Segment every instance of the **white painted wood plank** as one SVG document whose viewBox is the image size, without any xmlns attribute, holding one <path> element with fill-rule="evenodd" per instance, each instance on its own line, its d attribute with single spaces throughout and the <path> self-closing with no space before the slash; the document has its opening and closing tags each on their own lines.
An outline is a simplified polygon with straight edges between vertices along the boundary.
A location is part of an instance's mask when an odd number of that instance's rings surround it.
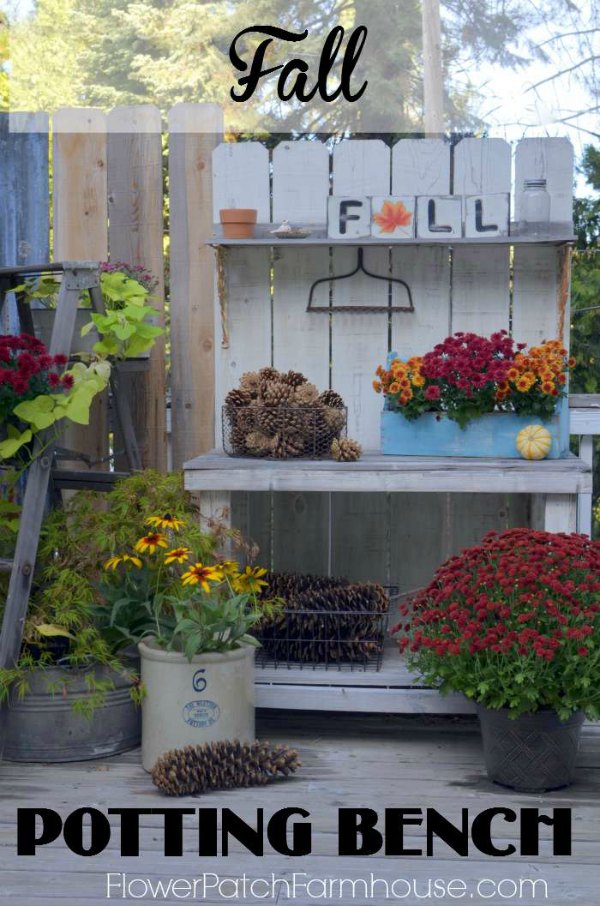
<svg viewBox="0 0 600 906">
<path fill-rule="evenodd" d="M 403 357 L 423 354 L 448 335 L 450 327 L 450 260 L 447 248 L 414 247 L 410 248 L 394 248 L 392 252 L 392 275 L 404 279 L 411 288 L 415 309 L 414 313 L 397 313 L 392 316 L 391 347 Z M 395 145 L 392 152 L 392 195 L 433 193 L 447 195 L 450 190 L 450 149 L 448 144 L 436 139 L 402 140 Z"/>
<path fill-rule="evenodd" d="M 282 371 L 293 370 L 301 372 L 321 390 L 328 388 L 330 379 L 330 323 L 328 314 L 311 314 L 306 312 L 310 284 L 329 274 L 329 249 L 325 247 L 300 248 L 293 240 L 274 250 L 273 259 L 274 306 L 273 311 L 273 365 Z M 323 143 L 310 141 L 281 142 L 273 151 L 273 220 L 278 226 L 285 218 L 295 225 L 326 223 L 326 205 L 329 194 L 329 151 Z M 296 494 L 275 495 L 272 500 L 269 515 L 273 521 L 271 548 L 274 569 L 327 573 L 329 558 L 330 517 L 329 494 Z M 315 299 L 315 304 L 328 306 L 329 291 L 325 284 L 323 294 Z"/>
<path fill-rule="evenodd" d="M 324 687 L 288 685 L 265 685 L 258 682 L 256 690 L 258 708 L 283 708 L 291 710 L 312 710 L 343 711 L 377 713 L 410 713 L 433 714 L 447 713 L 460 714 L 473 713 L 475 709 L 474 705 L 462 696 L 456 695 L 441 696 L 437 691 L 415 687 L 411 689 L 387 689 L 367 687 L 350 687 L 336 686 Z"/>
<path fill-rule="evenodd" d="M 342 395 L 348 406 L 348 435 L 359 441 L 364 448 L 377 448 L 379 444 L 379 417 L 380 401 L 373 392 L 371 384 L 375 367 L 386 355 L 388 348 L 388 311 L 374 313 L 332 313 L 331 384 Z M 335 495 L 332 501 L 333 522 L 332 527 L 331 567 L 333 574 L 388 582 L 390 503 L 381 495 L 365 497 L 359 501 L 344 495 Z M 390 149 L 380 140 L 348 140 L 335 146 L 333 157 L 333 195 L 387 195 L 391 189 Z M 389 303 L 389 285 L 387 281 L 372 279 L 361 273 L 351 278 L 331 284 L 332 305 L 351 306 L 370 305 L 387 308 Z M 364 266 L 374 274 L 386 276 L 390 274 L 391 258 L 386 248 L 364 248 Z M 357 265 L 357 250 L 335 248 L 332 252 L 332 272 L 336 274 L 351 272 Z M 394 304 L 406 304 L 405 290 L 393 293 Z M 365 530 L 370 537 L 365 542 Z"/>
<path fill-rule="evenodd" d="M 488 335 L 497 330 L 509 328 L 509 256 L 507 247 L 457 247 L 453 252 L 452 333 L 459 330 Z M 454 178 L 453 193 L 459 195 L 466 194 L 510 191 L 510 147 L 501 139 L 463 139 L 454 150 Z"/>
<path fill-rule="evenodd" d="M 219 223 L 219 210 L 225 208 L 257 208 L 257 219 L 259 223 L 270 223 L 270 199 L 269 154 L 267 148 L 259 142 L 241 142 L 239 143 L 223 143 L 217 147 L 213 153 L 213 217 L 215 225 Z"/>
<path fill-rule="evenodd" d="M 511 149 L 509 144 L 502 139 L 465 138 L 458 143 L 454 150 L 454 172 L 453 195 L 469 195 L 483 193 L 490 194 L 510 192 L 511 178 Z"/>
<path fill-rule="evenodd" d="M 326 145 L 318 141 L 297 140 L 278 144 L 273 152 L 273 223 L 277 225 L 285 218 L 295 225 L 318 224 L 326 224 L 327 216 L 327 198 L 329 194 L 329 153 Z"/>
<path fill-rule="evenodd" d="M 377 364 L 388 351 L 388 318 L 386 314 L 334 313 L 332 317 L 332 387 L 340 392 L 348 402 L 348 434 L 369 449 L 379 445 L 379 404 L 371 389 L 372 374 Z M 333 158 L 333 194 L 384 195 L 390 192 L 390 150 L 381 140 L 359 141 L 343 141 L 335 147 Z M 359 274 L 352 278 L 332 284 L 332 305 L 374 305 L 387 307 L 388 301 L 388 284 Z M 388 250 L 368 248 L 365 252 L 365 267 L 377 274 L 388 275 L 391 269 Z M 351 271 L 356 265 L 356 250 L 334 248 L 332 256 L 333 274 Z"/>
<path fill-rule="evenodd" d="M 424 354 L 450 333 L 450 255 L 447 247 L 415 246 L 392 249 L 392 275 L 403 278 L 412 289 L 415 313 L 395 313 L 391 320 L 391 348 L 404 358 Z M 446 534 L 440 530 L 448 508 L 446 499 L 439 495 L 423 494 L 411 499 L 401 494 L 393 494 L 390 503 L 390 583 L 403 589 L 414 587 L 431 574 L 443 559 L 443 540 Z M 392 151 L 392 194 L 433 194 L 448 195 L 450 191 L 450 144 L 438 139 L 408 139 L 397 142 Z M 411 510 L 411 519 L 405 518 L 408 506 Z M 407 554 L 418 549 L 418 557 Z"/>
<path fill-rule="evenodd" d="M 575 532 L 577 529 L 577 497 L 572 494 L 547 494 L 545 502 L 545 510 L 544 527 L 545 531 L 554 532 Z"/>
<path fill-rule="evenodd" d="M 387 457 L 367 453 L 356 463 L 340 464 L 328 461 L 280 461 L 235 459 L 221 454 L 208 454 L 185 464 L 185 484 L 188 490 L 250 490 L 388 492 L 407 491 L 485 493 L 537 493 L 564 494 L 589 493 L 593 484 L 590 469 L 576 457 L 533 463 L 523 460 L 468 459 L 401 457 Z"/>
<path fill-rule="evenodd" d="M 539 344 L 542 340 L 555 338 L 557 331 L 557 303 L 558 251 L 554 248 L 534 246 L 532 247 L 515 247 L 514 254 L 513 306 L 512 333 L 517 342 L 525 342 L 531 345 Z"/>
<path fill-rule="evenodd" d="M 290 240 L 289 246 L 276 249 L 274 257 L 273 365 L 284 372 L 290 369 L 302 372 L 322 390 L 329 386 L 329 319 L 327 315 L 306 313 L 309 289 L 313 281 L 327 276 L 329 272 L 329 250 L 325 248 L 300 249 Z M 297 225 L 322 221 L 326 215 L 326 202 L 329 191 L 329 156 L 326 146 L 319 142 L 300 141 L 282 143 L 276 147 L 273 153 L 273 222 L 278 225 L 284 218 Z"/>
<path fill-rule="evenodd" d="M 567 138 L 525 138 L 518 143 L 515 154 L 515 219 L 519 221 L 521 197 L 524 179 L 546 178 L 547 188 L 551 198 L 550 219 L 552 223 L 572 223 L 573 174 L 574 158 L 573 146 Z"/>
<path fill-rule="evenodd" d="M 577 531 L 592 537 L 593 515 L 592 509 L 593 505 L 593 498 L 591 494 L 583 494 L 578 497 Z M 581 437 L 579 455 L 581 460 L 592 469 L 594 456 L 594 439 L 592 435 Z"/>
<path fill-rule="evenodd" d="M 438 139 L 402 139 L 392 148 L 392 193 L 400 195 L 438 194 L 443 195 L 448 194 L 450 183 L 450 144 Z"/>
<path fill-rule="evenodd" d="M 217 327 L 215 382 L 215 420 L 217 445 L 222 441 L 221 412 L 224 399 L 229 390 L 236 387 L 242 374 L 271 364 L 271 301 L 270 250 L 266 248 L 235 248 L 226 251 L 227 313 L 229 346 L 223 349 L 220 334 L 221 315 L 218 297 L 215 301 L 215 323 Z M 258 209 L 258 220 L 270 221 L 270 192 L 269 157 L 267 149 L 259 143 L 249 142 L 236 144 L 222 144 L 213 151 L 213 183 L 214 215 L 217 222 L 219 209 L 225 207 L 250 207 Z"/>
</svg>

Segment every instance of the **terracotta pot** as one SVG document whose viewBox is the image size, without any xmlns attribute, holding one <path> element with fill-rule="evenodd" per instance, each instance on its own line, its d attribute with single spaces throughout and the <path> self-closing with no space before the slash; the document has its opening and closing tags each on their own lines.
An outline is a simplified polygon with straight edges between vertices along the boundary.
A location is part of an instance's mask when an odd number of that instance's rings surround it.
<svg viewBox="0 0 600 906">
<path fill-rule="evenodd" d="M 254 227 L 257 221 L 257 209 L 221 209 L 219 213 L 225 239 L 244 239 L 253 237 Z"/>
</svg>

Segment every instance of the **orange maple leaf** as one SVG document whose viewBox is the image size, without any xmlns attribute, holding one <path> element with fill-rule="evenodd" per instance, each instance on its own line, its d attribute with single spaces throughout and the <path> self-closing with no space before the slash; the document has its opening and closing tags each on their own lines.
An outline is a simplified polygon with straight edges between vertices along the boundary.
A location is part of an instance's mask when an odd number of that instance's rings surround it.
<svg viewBox="0 0 600 906">
<path fill-rule="evenodd" d="M 401 202 L 395 202 L 385 201 L 380 212 L 374 214 L 373 219 L 381 229 L 382 233 L 393 233 L 397 227 L 408 226 L 411 222 L 413 214 L 406 209 L 405 205 Z"/>
</svg>

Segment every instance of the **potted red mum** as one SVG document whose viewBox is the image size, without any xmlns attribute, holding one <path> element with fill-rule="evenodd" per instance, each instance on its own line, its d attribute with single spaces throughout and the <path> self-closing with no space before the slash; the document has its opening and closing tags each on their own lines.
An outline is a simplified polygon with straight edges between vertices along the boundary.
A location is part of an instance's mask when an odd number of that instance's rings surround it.
<svg viewBox="0 0 600 906">
<path fill-rule="evenodd" d="M 466 550 L 443 565 L 430 582 L 401 613 L 410 621 L 396 626 L 401 651 L 406 652 L 411 666 L 419 671 L 426 683 L 439 686 L 441 692 L 459 691 L 477 703 L 488 775 L 495 782 L 523 791 L 543 791 L 568 785 L 572 780 L 582 721 L 600 718 L 600 544 L 582 535 L 540 532 L 527 529 L 512 529 L 501 534 L 489 533 L 480 545 Z"/>
</svg>

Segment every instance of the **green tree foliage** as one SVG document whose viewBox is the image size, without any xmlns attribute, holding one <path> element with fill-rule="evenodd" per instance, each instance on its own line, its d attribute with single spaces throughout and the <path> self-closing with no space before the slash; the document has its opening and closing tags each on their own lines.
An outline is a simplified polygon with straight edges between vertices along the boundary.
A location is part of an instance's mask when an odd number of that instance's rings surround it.
<svg viewBox="0 0 600 906">
<path fill-rule="evenodd" d="M 272 44 L 265 60 L 271 66 L 297 52 L 310 63 L 312 81 L 325 36 L 337 22 L 350 31 L 358 24 L 368 26 L 369 37 L 361 58 L 363 74 L 368 73 L 370 110 L 393 121 L 395 130 L 413 131 L 420 127 L 422 115 L 422 30 L 420 0 L 277 0 L 128 0 L 37 0 L 33 13 L 15 25 L 12 41 L 14 64 L 14 107 L 50 110 L 73 103 L 97 105 L 106 109 L 122 104 L 157 103 L 163 111 L 180 101 L 215 101 L 226 106 L 226 122 L 248 131 L 260 128 L 268 112 L 285 132 L 299 118 L 276 98 L 276 79 L 266 80 L 255 110 L 228 99 L 233 75 L 228 51 L 234 34 L 256 23 L 277 25 L 299 33 L 307 27 L 310 35 L 292 50 L 278 42 Z M 476 62 L 490 61 L 511 67 L 527 62 L 539 52 L 522 38 L 523 32 L 571 7 L 570 0 L 549 0 L 545 5 L 523 4 L 518 0 L 442 0 L 446 108 L 449 125 L 464 130 L 478 125 L 470 112 L 473 90 L 453 86 L 453 71 Z M 358 113 L 351 123 L 347 106 L 342 119 L 339 105 L 311 102 L 308 116 L 301 118 L 302 131 L 337 131 L 341 125 L 356 132 L 366 132 Z M 247 37 L 241 47 L 246 60 L 260 38 Z M 519 44 L 519 54 L 508 49 Z"/>
<path fill-rule="evenodd" d="M 0 111 L 6 111 L 9 105 L 8 82 L 8 73 L 6 68 L 8 61 L 8 21 L 6 15 L 0 11 Z"/>
</svg>

